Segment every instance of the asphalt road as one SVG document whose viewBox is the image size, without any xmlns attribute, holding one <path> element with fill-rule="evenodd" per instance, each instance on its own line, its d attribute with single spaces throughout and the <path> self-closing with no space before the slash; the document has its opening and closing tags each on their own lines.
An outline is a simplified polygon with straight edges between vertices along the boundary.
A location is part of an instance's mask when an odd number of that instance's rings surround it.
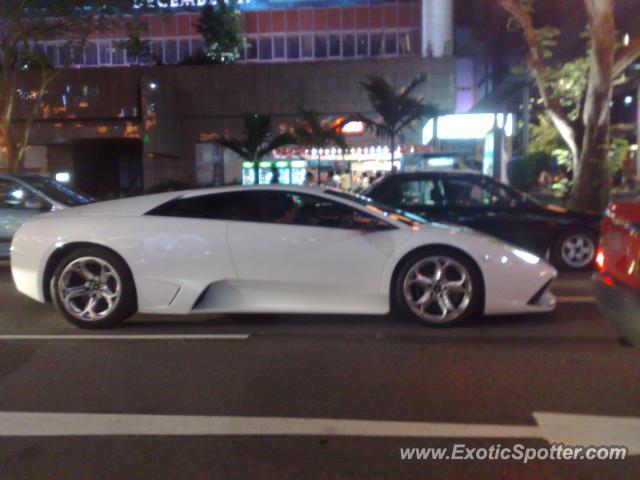
<svg viewBox="0 0 640 480">
<path fill-rule="evenodd" d="M 449 447 L 460 443 L 472 448 L 511 447 L 520 443 L 530 448 L 550 445 L 545 438 L 520 436 L 518 426 L 529 432 L 538 425 L 533 412 L 640 418 L 640 350 L 622 346 L 593 303 L 587 274 L 563 276 L 554 289 L 562 300 L 554 314 L 477 319 L 465 326 L 449 330 L 425 328 L 400 318 L 352 316 L 202 316 L 190 318 L 136 317 L 124 327 L 108 332 L 98 332 L 99 339 L 80 337 L 86 333 L 66 324 L 49 306 L 36 304 L 14 292 L 7 265 L 0 264 L 0 479 L 94 479 L 361 478 L 636 479 L 640 474 L 640 456 L 608 461 L 545 461 L 401 460 L 400 448 Z M 553 426 L 559 435 L 574 432 L 575 441 L 597 441 L 584 417 L 570 417 L 569 427 L 560 422 Z M 64 413 L 56 418 L 33 417 L 13 425 L 11 413 Z M 420 422 L 427 434 L 409 438 L 402 436 L 412 428 L 397 422 Z M 617 430 L 606 440 L 620 445 L 627 438 Z M 445 433 L 433 434 L 433 424 L 447 425 Z M 622 420 L 622 430 L 636 421 Z M 330 424 L 304 419 L 337 420 Z M 488 426 L 480 436 L 476 424 Z M 502 427 L 509 432 L 493 440 Z M 210 422 L 211 430 L 197 432 Z M 103 414 L 126 415 L 117 419 Z M 295 429 L 309 428 L 304 435 Z"/>
</svg>

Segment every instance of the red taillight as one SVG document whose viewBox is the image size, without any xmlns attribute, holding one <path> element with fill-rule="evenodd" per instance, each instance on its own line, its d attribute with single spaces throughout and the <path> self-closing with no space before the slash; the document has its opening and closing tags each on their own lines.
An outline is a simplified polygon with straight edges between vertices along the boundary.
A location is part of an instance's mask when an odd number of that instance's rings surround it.
<svg viewBox="0 0 640 480">
<path fill-rule="evenodd" d="M 595 261 L 598 268 L 601 272 L 605 272 L 605 256 L 602 247 L 599 247 L 596 255 L 596 259 Z"/>
</svg>

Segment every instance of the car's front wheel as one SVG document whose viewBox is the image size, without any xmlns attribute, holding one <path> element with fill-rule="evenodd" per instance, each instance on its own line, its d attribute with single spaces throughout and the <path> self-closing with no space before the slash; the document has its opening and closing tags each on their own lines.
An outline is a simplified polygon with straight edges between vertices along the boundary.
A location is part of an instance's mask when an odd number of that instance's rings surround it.
<svg viewBox="0 0 640 480">
<path fill-rule="evenodd" d="M 131 273 L 125 262 L 112 252 L 98 247 L 89 247 L 75 250 L 63 258 L 57 266 L 53 275 L 50 286 L 51 296 L 56 307 L 69 322 L 81 328 L 93 329 L 111 327 L 121 323 L 135 313 L 137 308 L 135 288 Z"/>
<path fill-rule="evenodd" d="M 474 263 L 465 256 L 453 250 L 445 249 L 434 249 L 415 254 L 405 262 L 396 278 L 395 293 L 396 303 L 408 314 L 427 325 L 438 326 L 450 326 L 461 322 L 480 311 L 482 302 L 482 285 L 480 273 Z"/>
</svg>

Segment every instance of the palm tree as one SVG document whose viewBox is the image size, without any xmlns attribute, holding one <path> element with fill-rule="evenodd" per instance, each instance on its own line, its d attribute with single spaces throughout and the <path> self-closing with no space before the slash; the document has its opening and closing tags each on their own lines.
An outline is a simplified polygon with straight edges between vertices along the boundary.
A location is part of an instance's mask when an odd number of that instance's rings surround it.
<svg viewBox="0 0 640 480">
<path fill-rule="evenodd" d="M 244 127 L 244 137 L 240 139 L 224 137 L 218 135 L 214 137 L 213 142 L 221 147 L 229 149 L 245 160 L 254 163 L 254 178 L 255 184 L 259 184 L 259 169 L 258 162 L 264 157 L 268 155 L 275 149 L 295 143 L 293 136 L 287 133 L 274 135 L 271 130 L 271 117 L 267 115 L 254 114 L 243 114 L 242 116 Z"/>
<path fill-rule="evenodd" d="M 382 141 L 389 142 L 392 163 L 395 159 L 395 153 L 398 137 L 401 131 L 415 121 L 423 119 L 436 117 L 439 113 L 438 107 L 434 104 L 424 103 L 422 99 L 411 95 L 417 88 L 425 83 L 427 78 L 425 74 L 420 74 L 398 92 L 382 77 L 370 76 L 360 83 L 367 93 L 373 108 L 379 118 L 374 120 L 359 114 L 355 115 L 356 119 L 363 122 L 367 129 L 375 132 L 376 137 Z"/>
<path fill-rule="evenodd" d="M 323 122 L 318 112 L 298 107 L 300 117 L 293 130 L 296 144 L 300 146 L 310 147 L 318 149 L 333 146 L 337 147 L 344 153 L 348 148 L 347 142 L 340 131 L 341 125 L 334 125 L 330 123 Z M 318 165 L 316 171 L 316 178 L 319 182 L 320 165 L 319 162 L 320 154 L 318 156 Z"/>
<path fill-rule="evenodd" d="M 297 145 L 321 148 L 329 146 L 334 146 L 340 148 L 343 152 L 347 150 L 348 146 L 344 137 L 340 132 L 340 126 L 324 123 L 319 115 L 317 111 L 304 109 L 303 107 L 298 107 L 298 111 L 300 115 L 300 119 L 294 128 L 294 134 Z"/>
</svg>

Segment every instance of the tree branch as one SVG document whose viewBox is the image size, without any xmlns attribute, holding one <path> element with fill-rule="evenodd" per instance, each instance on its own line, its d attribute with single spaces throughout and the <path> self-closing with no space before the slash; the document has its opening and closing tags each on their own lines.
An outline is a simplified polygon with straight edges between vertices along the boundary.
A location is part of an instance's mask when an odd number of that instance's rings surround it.
<svg viewBox="0 0 640 480">
<path fill-rule="evenodd" d="M 629 66 L 635 62 L 640 56 L 640 35 L 639 35 L 632 39 L 631 38 L 629 45 L 620 49 L 615 55 L 613 71 L 613 78 L 617 78 L 621 76 Z"/>
<path fill-rule="evenodd" d="M 522 30 L 529 52 L 527 63 L 532 72 L 547 113 L 572 153 L 574 165 L 579 156 L 579 152 L 575 130 L 572 124 L 557 98 L 555 97 L 552 89 L 545 78 L 545 74 L 550 70 L 544 59 L 543 47 L 533 24 L 531 12 L 516 0 L 500 0 L 500 5 L 507 11 Z"/>
</svg>

